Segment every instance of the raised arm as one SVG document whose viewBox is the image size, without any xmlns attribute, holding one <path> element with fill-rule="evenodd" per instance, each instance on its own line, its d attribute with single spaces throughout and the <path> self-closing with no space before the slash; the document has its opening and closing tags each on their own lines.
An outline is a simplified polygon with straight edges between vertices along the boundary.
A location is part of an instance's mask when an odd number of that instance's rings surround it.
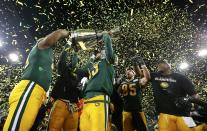
<svg viewBox="0 0 207 131">
<path fill-rule="evenodd" d="M 207 110 L 207 102 L 202 100 L 198 94 L 193 94 L 195 95 L 191 95 L 189 100 L 190 100 L 191 103 L 194 103 L 203 107 L 204 107 L 205 110 Z"/>
<path fill-rule="evenodd" d="M 68 46 L 65 46 L 62 52 L 61 53 L 60 58 L 58 62 L 58 73 L 61 74 L 66 70 L 66 69 L 67 63 L 66 65 L 67 61 L 66 63 L 67 59 L 67 54 Z"/>
<path fill-rule="evenodd" d="M 137 56 L 132 59 L 133 61 L 134 67 L 136 74 L 141 76 L 141 78 L 139 82 L 140 85 L 145 86 L 150 79 L 150 73 L 144 61 L 141 57 Z M 141 65 L 141 68 L 143 69 L 140 69 L 139 65 Z"/>
<path fill-rule="evenodd" d="M 71 62 L 71 69 L 74 70 L 75 70 L 76 66 L 77 68 L 78 61 L 78 57 L 76 51 L 73 55 L 72 53 Z"/>
<path fill-rule="evenodd" d="M 72 49 L 68 46 L 70 45 L 66 45 L 61 53 L 60 58 L 58 64 L 58 72 L 59 74 L 63 74 L 64 72 L 73 71 L 76 69 L 78 62 L 78 57 L 76 52 L 73 53 L 70 58 L 71 60 L 71 61 L 68 65 L 67 62 L 67 56 L 68 50 Z"/>
<path fill-rule="evenodd" d="M 141 69 L 138 65 L 134 65 L 134 69 L 137 76 L 143 77 L 143 73 Z"/>
<path fill-rule="evenodd" d="M 109 33 L 103 33 L 103 41 L 105 45 L 105 47 L 106 57 L 110 64 L 113 64 L 115 59 L 114 52 L 112 46 L 112 41 L 110 36 Z"/>
<path fill-rule="evenodd" d="M 70 34 L 70 32 L 66 30 L 62 29 L 59 29 L 51 33 L 45 37 L 41 39 L 38 43 L 38 48 L 41 49 L 45 49 L 50 47 L 56 44 L 60 39 L 68 37 Z"/>
<path fill-rule="evenodd" d="M 143 72 L 143 76 L 140 80 L 140 84 L 143 86 L 145 86 L 148 82 L 150 79 L 150 73 L 147 67 L 144 65 L 143 67 L 142 65 Z"/>
</svg>

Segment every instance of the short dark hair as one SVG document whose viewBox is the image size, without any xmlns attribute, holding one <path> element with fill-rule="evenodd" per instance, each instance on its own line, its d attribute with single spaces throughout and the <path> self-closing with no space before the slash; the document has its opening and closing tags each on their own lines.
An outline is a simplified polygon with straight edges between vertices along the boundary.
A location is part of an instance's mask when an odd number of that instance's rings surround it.
<svg viewBox="0 0 207 131">
<path fill-rule="evenodd" d="M 95 51 L 93 52 L 95 56 L 99 53 L 100 53 L 100 51 L 96 49 L 97 50 L 93 50 Z"/>
<path fill-rule="evenodd" d="M 125 71 L 129 71 L 129 70 L 133 72 L 135 74 L 136 74 L 133 68 L 134 67 L 127 67 Z"/>
<path fill-rule="evenodd" d="M 169 64 L 169 62 L 167 60 L 163 59 L 159 60 L 158 59 L 157 64 L 165 63 L 163 64 Z"/>
</svg>

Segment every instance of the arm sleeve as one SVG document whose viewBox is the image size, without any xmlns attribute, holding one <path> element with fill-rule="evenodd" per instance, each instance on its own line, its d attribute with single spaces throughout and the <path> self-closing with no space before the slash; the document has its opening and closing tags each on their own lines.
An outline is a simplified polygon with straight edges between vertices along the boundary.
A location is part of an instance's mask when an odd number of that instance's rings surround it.
<svg viewBox="0 0 207 131">
<path fill-rule="evenodd" d="M 105 46 L 106 58 L 109 62 L 109 63 L 113 64 L 115 59 L 114 54 L 114 52 L 112 46 L 112 41 L 109 35 L 110 34 L 103 34 L 103 39 Z"/>
<path fill-rule="evenodd" d="M 58 64 L 58 73 L 61 74 L 65 71 L 67 64 L 66 66 L 67 52 L 66 53 L 65 48 L 61 53 L 60 58 Z"/>
<path fill-rule="evenodd" d="M 77 53 L 74 53 L 71 58 L 71 67 L 73 71 L 77 66 L 78 62 L 78 58 Z"/>
<path fill-rule="evenodd" d="M 182 83 L 182 87 L 187 94 L 191 96 L 196 94 L 195 87 L 191 81 L 185 76 L 182 76 L 181 83 Z"/>
</svg>

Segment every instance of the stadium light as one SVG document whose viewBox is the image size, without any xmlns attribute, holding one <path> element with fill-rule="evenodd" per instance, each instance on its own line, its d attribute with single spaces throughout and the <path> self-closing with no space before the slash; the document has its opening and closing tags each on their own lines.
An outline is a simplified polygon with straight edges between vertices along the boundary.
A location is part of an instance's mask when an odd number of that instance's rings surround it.
<svg viewBox="0 0 207 131">
<path fill-rule="evenodd" d="M 17 54 L 15 53 L 10 53 L 9 55 L 9 59 L 13 62 L 18 62 L 19 58 Z"/>
<path fill-rule="evenodd" d="M 203 57 L 207 55 L 207 49 L 203 49 L 198 52 L 198 56 Z"/>
<path fill-rule="evenodd" d="M 3 45 L 2 41 L 0 41 L 0 47 L 4 46 Z"/>
<path fill-rule="evenodd" d="M 189 64 L 185 62 L 184 62 L 180 64 L 179 68 L 182 70 L 184 70 L 188 68 L 189 66 Z"/>
</svg>

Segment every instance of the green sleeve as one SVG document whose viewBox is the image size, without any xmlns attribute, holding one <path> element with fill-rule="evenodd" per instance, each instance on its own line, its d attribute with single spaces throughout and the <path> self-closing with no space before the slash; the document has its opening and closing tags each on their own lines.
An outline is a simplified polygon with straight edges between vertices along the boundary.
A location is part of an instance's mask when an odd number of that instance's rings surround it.
<svg viewBox="0 0 207 131">
<path fill-rule="evenodd" d="M 64 47 L 64 48 L 61 53 L 60 58 L 58 65 L 58 66 L 62 66 L 60 64 L 66 65 L 67 57 L 67 51 L 66 51 L 69 47 L 69 45 L 67 43 Z"/>
<path fill-rule="evenodd" d="M 91 61 L 87 62 L 87 64 L 81 68 L 81 69 L 83 73 L 84 75 L 85 73 L 84 77 L 89 77 L 89 73 L 88 70 L 92 65 Z"/>
<path fill-rule="evenodd" d="M 66 45 L 61 53 L 60 58 L 58 64 L 58 73 L 62 74 L 64 72 L 67 70 L 74 70 L 76 67 L 78 63 L 78 57 L 76 53 L 72 54 L 71 57 L 71 63 L 69 64 L 67 64 L 67 54 L 68 56 L 67 49 L 70 48 Z"/>
<path fill-rule="evenodd" d="M 66 53 L 65 48 L 61 53 L 60 58 L 58 64 L 58 73 L 61 74 L 62 74 L 62 71 L 63 73 L 67 65 L 66 66 L 67 55 L 67 51 Z"/>
<path fill-rule="evenodd" d="M 115 59 L 114 54 L 114 52 L 112 46 L 112 41 L 109 35 L 110 34 L 105 33 L 104 35 L 103 33 L 103 39 L 105 46 L 106 58 L 109 62 L 109 63 L 113 64 Z"/>
<path fill-rule="evenodd" d="M 77 53 L 75 53 L 72 55 L 71 62 L 72 66 L 71 64 L 72 67 L 72 71 L 73 70 L 77 67 L 78 62 L 78 58 Z"/>
</svg>

